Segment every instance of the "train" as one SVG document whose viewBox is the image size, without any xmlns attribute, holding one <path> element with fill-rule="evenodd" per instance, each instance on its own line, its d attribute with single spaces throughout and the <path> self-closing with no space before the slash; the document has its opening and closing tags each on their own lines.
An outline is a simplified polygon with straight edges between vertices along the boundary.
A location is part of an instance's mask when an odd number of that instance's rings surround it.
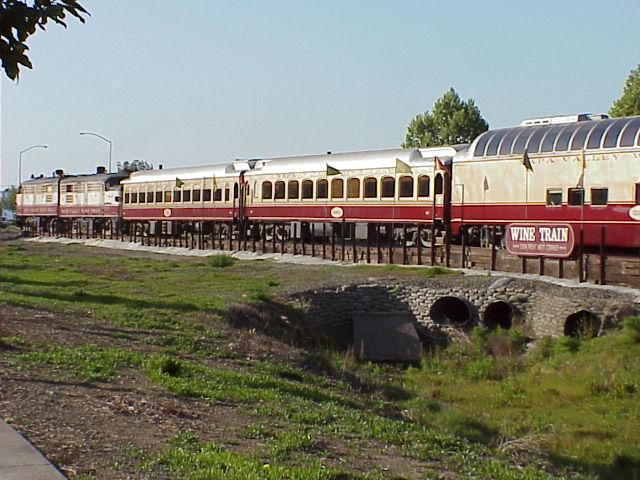
<svg viewBox="0 0 640 480">
<path fill-rule="evenodd" d="M 225 226 L 225 235 L 280 236 L 293 234 L 277 225 L 296 223 L 296 236 L 308 236 L 322 225 L 338 230 L 339 234 L 363 238 L 382 225 L 384 234 L 408 245 L 433 245 L 434 240 L 484 246 L 495 243 L 531 256 L 535 242 L 522 242 L 530 231 L 556 249 L 569 234 L 574 243 L 625 249 L 640 247 L 640 117 L 610 118 L 604 115 L 581 114 L 530 119 L 514 127 L 487 130 L 468 144 L 433 147 L 338 153 L 277 158 L 239 159 L 224 164 L 111 173 L 101 168 L 91 175 L 67 175 L 60 171 L 50 177 L 33 178 L 21 184 L 16 200 L 16 214 L 22 225 L 35 231 L 54 232 L 87 221 L 98 231 L 139 229 L 145 233 L 181 228 L 208 229 Z M 554 255 L 552 250 L 538 251 L 532 253 Z"/>
</svg>

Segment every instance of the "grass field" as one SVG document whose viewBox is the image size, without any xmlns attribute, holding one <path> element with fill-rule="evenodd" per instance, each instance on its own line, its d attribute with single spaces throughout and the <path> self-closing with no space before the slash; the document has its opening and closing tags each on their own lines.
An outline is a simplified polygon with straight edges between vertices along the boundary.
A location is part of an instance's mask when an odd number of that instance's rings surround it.
<svg viewBox="0 0 640 480">
<path fill-rule="evenodd" d="M 215 405 L 230 405 L 248 421 L 227 438 L 215 443 L 203 441 L 191 431 L 177 432 L 163 448 L 128 453 L 148 476 L 161 471 L 177 479 L 380 479 L 425 478 L 524 479 L 578 478 L 591 479 L 640 478 L 639 421 L 640 347 L 637 322 L 631 321 L 623 331 L 592 340 L 544 340 L 531 347 L 518 331 L 493 334 L 477 329 L 470 344 L 432 353 L 419 366 L 407 367 L 358 362 L 351 352 L 338 350 L 305 327 L 303 310 L 278 303 L 277 294 L 291 285 L 311 284 L 319 278 L 343 278 L 347 280 L 386 274 L 427 277 L 448 272 L 408 269 L 342 268 L 333 266 L 292 266 L 263 261 L 242 262 L 221 258 L 176 261 L 153 257 L 140 258 L 73 246 L 16 244 L 3 247 L 0 254 L 1 303 L 69 315 L 79 315 L 125 328 L 158 333 L 128 344 L 128 329 L 109 346 L 38 341 L 4 332 L 3 342 L 20 348 L 0 354 L 22 373 L 35 366 L 44 367 L 50 377 L 109 384 L 127 369 L 176 398 L 197 398 Z M 240 357 L 228 348 L 233 306 L 250 303 L 266 320 L 287 310 L 286 328 L 272 332 L 282 341 L 305 352 L 301 362 L 286 363 L 273 358 Z M 251 337 L 254 328 L 237 326 L 240 335 Z M 384 454 L 385 463 L 371 460 Z M 77 478 L 101 478 L 88 473 Z"/>
</svg>

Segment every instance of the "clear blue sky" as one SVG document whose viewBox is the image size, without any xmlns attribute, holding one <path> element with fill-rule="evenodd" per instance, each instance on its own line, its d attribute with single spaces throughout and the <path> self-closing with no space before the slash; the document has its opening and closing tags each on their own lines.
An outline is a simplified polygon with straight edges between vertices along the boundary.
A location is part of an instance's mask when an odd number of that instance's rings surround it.
<svg viewBox="0 0 640 480">
<path fill-rule="evenodd" d="M 426 110 L 452 85 L 463 99 L 473 98 L 492 127 L 512 126 L 529 117 L 585 112 L 604 113 L 619 95 L 630 70 L 640 63 L 639 0 L 601 1 L 453 1 L 449 2 L 353 0 L 302 1 L 298 0 L 248 1 L 80 0 L 92 15 L 84 25 L 70 19 L 68 30 L 51 24 L 28 41 L 34 70 L 23 70 L 18 83 L 2 79 L 2 133 L 0 185 L 16 183 L 19 151 L 36 144 L 47 144 L 49 149 L 34 149 L 23 155 L 23 178 L 61 168 L 70 173 L 87 173 L 108 162 L 108 144 L 95 137 L 79 136 L 80 131 L 97 132 L 113 141 L 113 161 L 140 159 L 170 167 L 229 162 L 238 157 L 261 157 L 391 148 L 399 146 L 410 118 Z"/>
</svg>

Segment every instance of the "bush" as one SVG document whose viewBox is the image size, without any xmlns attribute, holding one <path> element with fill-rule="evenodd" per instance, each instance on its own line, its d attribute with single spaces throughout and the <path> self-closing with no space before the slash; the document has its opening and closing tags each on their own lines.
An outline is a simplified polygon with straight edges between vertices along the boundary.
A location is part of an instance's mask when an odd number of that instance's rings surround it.
<svg viewBox="0 0 640 480">
<path fill-rule="evenodd" d="M 580 340 L 576 338 L 572 337 L 561 337 L 556 341 L 553 349 L 555 353 L 559 354 L 574 353 L 578 352 L 580 350 L 581 344 Z"/>
<path fill-rule="evenodd" d="M 640 317 L 628 317 L 622 321 L 623 331 L 623 335 L 634 343 L 640 343 Z"/>
<path fill-rule="evenodd" d="M 223 268 L 231 266 L 235 264 L 236 259 L 230 255 L 222 254 L 220 255 L 214 255 L 209 258 L 209 265 L 213 267 L 219 268 Z"/>
</svg>

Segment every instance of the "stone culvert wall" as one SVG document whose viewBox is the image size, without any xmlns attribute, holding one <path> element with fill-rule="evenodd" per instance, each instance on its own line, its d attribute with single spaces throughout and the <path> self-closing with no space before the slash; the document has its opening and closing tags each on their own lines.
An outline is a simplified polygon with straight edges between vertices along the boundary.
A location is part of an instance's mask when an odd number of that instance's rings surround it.
<svg viewBox="0 0 640 480">
<path fill-rule="evenodd" d="M 594 334 L 600 333 L 602 329 L 613 326 L 623 317 L 639 310 L 636 296 L 631 293 L 591 288 L 574 288 L 512 278 L 476 278 L 425 279 L 424 284 L 409 284 L 394 279 L 370 284 L 334 286 L 291 294 L 290 299 L 303 304 L 310 319 L 338 338 L 349 341 L 352 334 L 352 318 L 354 312 L 411 312 L 423 338 L 432 343 L 445 343 L 463 336 L 476 325 L 511 327 L 523 328 L 532 339 L 547 336 L 555 337 L 575 333 L 577 323 L 586 317 L 593 321 Z"/>
</svg>

